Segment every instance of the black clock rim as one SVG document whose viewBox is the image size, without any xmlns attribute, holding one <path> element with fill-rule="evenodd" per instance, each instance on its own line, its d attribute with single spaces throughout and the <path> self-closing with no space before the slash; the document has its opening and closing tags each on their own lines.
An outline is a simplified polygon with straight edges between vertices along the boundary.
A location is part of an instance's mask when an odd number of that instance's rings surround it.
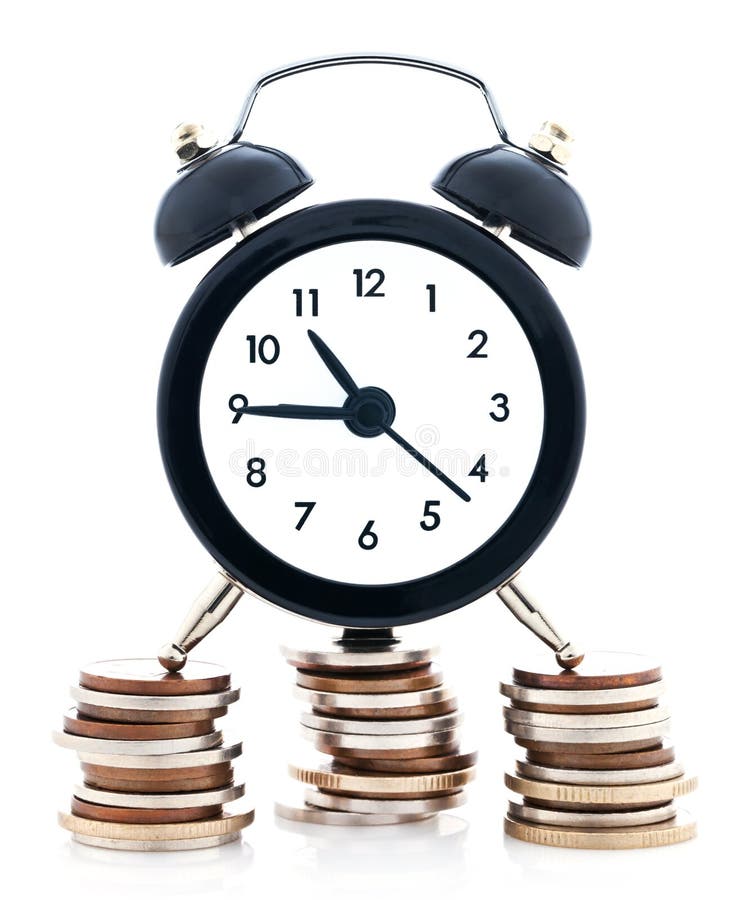
<svg viewBox="0 0 739 900">
<path fill-rule="evenodd" d="M 158 392 L 158 429 L 163 462 L 173 493 L 190 527 L 214 559 L 243 586 L 273 604 L 307 618 L 343 626 L 370 627 L 410 624 L 451 612 L 494 590 L 512 577 L 546 537 L 565 504 L 576 475 L 582 451 L 585 421 L 584 387 L 577 352 L 566 323 L 545 285 L 521 258 L 479 226 L 452 213 L 432 207 L 395 200 L 350 200 L 310 207 L 292 213 L 259 230 L 229 252 L 204 276 L 176 323 L 164 357 Z M 528 338 L 539 368 L 544 400 L 544 424 L 540 454 L 528 488 L 507 520 L 485 544 L 452 566 L 417 580 L 385 585 L 349 585 L 307 573 L 278 558 L 249 535 L 228 510 L 213 481 L 204 456 L 199 427 L 200 390 L 209 352 L 226 318 L 248 290 L 276 268 L 305 253 L 331 244 L 357 240 L 386 240 L 416 245 L 436 252 L 464 266 L 490 285 L 509 306 Z"/>
</svg>

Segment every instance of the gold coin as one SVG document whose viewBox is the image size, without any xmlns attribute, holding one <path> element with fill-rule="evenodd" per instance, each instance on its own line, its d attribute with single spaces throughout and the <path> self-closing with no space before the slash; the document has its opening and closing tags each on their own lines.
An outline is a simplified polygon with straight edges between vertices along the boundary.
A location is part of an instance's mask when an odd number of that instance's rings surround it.
<svg viewBox="0 0 739 900">
<path fill-rule="evenodd" d="M 539 654 L 528 663 L 513 670 L 513 680 L 517 684 L 535 688 L 550 688 L 558 690 L 610 690 L 657 682 L 662 678 L 659 664 L 649 657 L 630 653 L 596 651 L 588 653 L 582 663 L 574 669 L 562 670 L 556 663 L 551 654 Z"/>
<path fill-rule="evenodd" d="M 694 790 L 697 786 L 697 778 L 683 776 L 658 782 L 629 785 L 578 785 L 539 781 L 506 774 L 504 783 L 511 790 L 533 800 L 561 804 L 586 804 L 594 806 L 617 806 L 624 805 L 639 806 L 666 802 L 684 795 Z"/>
<path fill-rule="evenodd" d="M 464 748 L 456 752 L 424 758 L 402 759 L 385 759 L 335 756 L 337 763 L 346 767 L 360 770 L 401 774 L 426 774 L 436 772 L 452 771 L 469 768 L 477 764 L 478 752 Z"/>
<path fill-rule="evenodd" d="M 313 768 L 303 767 L 290 764 L 288 768 L 290 776 L 303 783 L 312 785 L 320 789 L 337 792 L 345 792 L 376 796 L 406 794 L 411 795 L 438 793 L 458 790 L 475 778 L 475 768 L 470 768 L 458 771 L 415 775 L 391 775 L 371 773 L 359 774 L 336 765 L 324 765 Z"/>
<path fill-rule="evenodd" d="M 62 812 L 57 815 L 60 826 L 74 833 L 98 838 L 147 841 L 164 840 L 190 840 L 216 836 L 236 832 L 248 826 L 253 821 L 254 811 L 250 810 L 244 813 L 228 814 L 200 821 L 165 824 L 130 824 L 115 822 L 104 822 L 88 819 Z"/>
<path fill-rule="evenodd" d="M 89 664 L 80 670 L 79 686 L 99 691 L 128 694 L 167 696 L 178 696 L 228 691 L 231 681 L 230 673 L 220 665 L 189 660 L 186 669 L 181 672 L 167 672 L 156 659 L 125 659 L 101 661 Z"/>
<path fill-rule="evenodd" d="M 671 845 L 691 839 L 696 836 L 696 824 L 693 818 L 683 811 L 679 811 L 676 817 L 665 822 L 647 825 L 601 829 L 569 827 L 546 826 L 520 821 L 507 817 L 504 821 L 504 829 L 506 834 L 517 839 L 532 843 L 565 848 L 580 849 L 635 849 Z"/>
<path fill-rule="evenodd" d="M 382 694 L 426 690 L 440 686 L 444 680 L 442 670 L 435 664 L 421 666 L 414 670 L 403 670 L 384 675 L 372 674 L 348 673 L 333 675 L 326 675 L 298 669 L 296 681 L 298 686 L 314 691 L 338 693 Z"/>
</svg>

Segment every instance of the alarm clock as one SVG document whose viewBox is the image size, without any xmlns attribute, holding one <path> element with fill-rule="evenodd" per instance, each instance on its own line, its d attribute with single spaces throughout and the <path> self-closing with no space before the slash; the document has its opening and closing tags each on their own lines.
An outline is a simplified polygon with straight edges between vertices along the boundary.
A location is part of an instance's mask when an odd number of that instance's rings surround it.
<svg viewBox="0 0 739 900">
<path fill-rule="evenodd" d="M 542 281 L 508 244 L 508 237 L 573 267 L 583 264 L 590 242 L 589 216 L 564 171 L 570 136 L 549 122 L 527 147 L 510 141 L 493 98 L 483 81 L 466 71 L 423 59 L 391 55 L 353 55 L 312 60 L 273 71 L 255 83 L 229 141 L 217 145 L 195 126 L 180 126 L 176 147 L 184 165 L 159 205 L 154 236 L 162 263 L 174 266 L 231 237 L 238 240 L 201 281 L 179 317 L 164 357 L 158 393 L 158 429 L 164 467 L 177 503 L 193 531 L 221 569 L 198 599 L 174 641 L 160 651 L 161 663 L 174 671 L 184 665 L 188 651 L 224 617 L 245 590 L 297 615 L 350 629 L 389 629 L 442 615 L 496 590 L 513 612 L 553 648 L 563 665 L 576 665 L 582 656 L 559 634 L 514 577 L 552 528 L 567 499 L 581 458 L 585 419 L 583 380 L 576 350 L 565 320 Z M 415 67 L 462 80 L 482 91 L 499 138 L 493 145 L 448 162 L 431 184 L 444 207 L 382 199 L 354 199 L 303 207 L 260 227 L 260 221 L 307 190 L 313 182 L 303 165 L 282 150 L 250 143 L 242 137 L 257 94 L 269 83 L 310 70 L 353 64 L 386 64 Z"/>
</svg>

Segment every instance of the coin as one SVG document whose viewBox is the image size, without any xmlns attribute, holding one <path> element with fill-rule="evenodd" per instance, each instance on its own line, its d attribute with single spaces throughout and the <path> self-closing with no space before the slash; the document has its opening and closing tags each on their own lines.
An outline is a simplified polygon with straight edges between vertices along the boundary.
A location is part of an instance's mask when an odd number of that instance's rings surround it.
<svg viewBox="0 0 739 900">
<path fill-rule="evenodd" d="M 80 670 L 79 686 L 98 691 L 138 695 L 179 696 L 227 691 L 230 686 L 230 673 L 219 665 L 189 660 L 185 671 L 174 673 L 164 671 L 156 659 L 127 659 L 102 661 L 89 664 Z"/>
<path fill-rule="evenodd" d="M 57 745 L 70 749 L 87 753 L 102 753 L 128 755 L 155 755 L 176 754 L 209 749 L 222 743 L 223 736 L 221 731 L 215 731 L 208 734 L 190 738 L 145 741 L 137 740 L 109 740 L 84 737 L 63 732 L 56 732 L 51 736 Z"/>
<path fill-rule="evenodd" d="M 666 740 L 653 749 L 616 753 L 547 752 L 529 748 L 526 755 L 528 761 L 535 764 L 578 769 L 615 769 L 644 768 L 665 765 L 675 761 L 674 745 Z"/>
<path fill-rule="evenodd" d="M 206 721 L 211 723 L 213 719 L 224 716 L 227 712 L 227 707 L 218 707 L 199 710 L 143 710 L 119 709 L 82 702 L 77 702 L 77 711 L 82 715 L 97 720 L 126 723 L 141 724 L 171 724 Z"/>
<path fill-rule="evenodd" d="M 652 724 L 665 721 L 671 717 L 665 706 L 659 705 L 648 709 L 634 712 L 623 712 L 608 714 L 561 714 L 523 710 L 507 707 L 503 709 L 505 719 L 509 722 L 543 728 L 584 729 L 610 729 Z"/>
<path fill-rule="evenodd" d="M 475 778 L 475 768 L 470 768 L 453 772 L 412 775 L 391 775 L 371 773 L 357 773 L 335 765 L 322 765 L 315 767 L 303 767 L 290 764 L 288 770 L 291 777 L 306 784 L 312 785 L 320 789 L 338 792 L 342 791 L 377 796 L 395 796 L 399 794 L 425 794 L 454 791 L 460 789 Z"/>
<path fill-rule="evenodd" d="M 450 688 L 435 688 L 425 691 L 419 691 L 385 694 L 347 694 L 311 691 L 296 686 L 293 693 L 298 699 L 306 702 L 315 707 L 334 709 L 338 708 L 345 709 L 359 708 L 375 710 L 375 716 L 380 717 L 378 710 L 433 704 L 450 700 L 454 695 Z"/>
<path fill-rule="evenodd" d="M 114 822 L 124 822 L 132 824 L 156 824 L 191 821 L 207 818 L 212 818 L 221 814 L 223 810 L 220 805 L 174 809 L 134 809 L 130 808 L 105 806 L 87 802 L 73 796 L 71 804 L 71 814 L 84 818 Z"/>
<path fill-rule="evenodd" d="M 513 668 L 513 680 L 518 684 L 536 688 L 553 688 L 559 690 L 610 690 L 655 682 L 661 680 L 661 668 L 655 660 L 638 654 L 598 651 L 588 653 L 583 662 L 576 669 L 562 670 L 556 663 L 551 654 L 539 654 L 527 664 Z"/>
<path fill-rule="evenodd" d="M 138 809 L 180 809 L 190 807 L 220 805 L 243 797 L 245 792 L 244 783 L 214 790 L 181 794 L 128 793 L 107 791 L 82 785 L 74 787 L 74 795 L 81 800 L 106 806 L 121 806 Z"/>
<path fill-rule="evenodd" d="M 380 717 L 384 719 L 403 719 L 426 718 L 455 712 L 458 708 L 458 701 L 456 696 L 448 700 L 437 703 L 418 706 L 387 708 L 383 709 L 379 713 L 377 708 L 367 708 L 359 707 L 347 708 L 316 705 L 312 706 L 314 713 L 336 716 L 343 718 L 366 719 L 376 719 Z"/>
<path fill-rule="evenodd" d="M 452 754 L 458 751 L 459 745 L 456 741 L 446 744 L 433 745 L 426 747 L 403 749 L 380 750 L 374 749 L 353 749 L 337 747 L 323 742 L 321 738 L 317 736 L 314 740 L 314 747 L 321 752 L 335 757 L 348 758 L 352 760 L 367 759 L 374 759 L 384 761 L 423 760 L 430 757 Z"/>
<path fill-rule="evenodd" d="M 310 788 L 305 791 L 305 803 L 325 809 L 347 812 L 377 814 L 429 814 L 456 808 L 464 804 L 467 799 L 465 792 L 461 790 L 443 796 L 418 799 L 369 799 L 337 794 L 332 794 Z"/>
<path fill-rule="evenodd" d="M 165 769 L 186 768 L 203 765 L 210 765 L 230 761 L 242 754 L 242 743 L 239 742 L 210 750 L 162 755 L 134 755 L 78 751 L 78 758 L 83 763 L 102 766 L 109 766 L 122 769 Z"/>
<path fill-rule="evenodd" d="M 500 692 L 509 699 L 514 707 L 544 712 L 577 713 L 604 713 L 645 709 L 656 704 L 663 694 L 665 689 L 662 681 L 647 684 L 609 690 L 575 690 L 536 689 L 514 684 L 500 683 Z"/>
<path fill-rule="evenodd" d="M 180 780 L 156 781 L 114 778 L 102 776 L 86 776 L 84 780 L 85 786 L 104 790 L 131 793 L 181 793 L 210 790 L 216 788 L 230 786 L 233 782 L 233 772 L 228 776 L 214 776 Z"/>
<path fill-rule="evenodd" d="M 290 664 L 302 670 L 329 672 L 355 672 L 359 669 L 365 672 L 382 672 L 422 667 L 428 664 L 439 652 L 437 647 L 415 647 L 399 642 L 380 648 L 369 642 L 364 646 L 349 642 L 345 644 L 333 643 L 330 649 L 314 651 L 281 647 L 281 652 Z"/>
<path fill-rule="evenodd" d="M 308 728 L 324 731 L 340 733 L 385 735 L 406 734 L 414 734 L 438 731 L 447 731 L 457 727 L 462 723 L 463 715 L 456 713 L 440 716 L 416 719 L 392 720 L 377 719 L 373 720 L 344 719 L 334 716 L 323 716 L 310 713 L 303 713 L 300 720 L 301 724 Z"/>
<path fill-rule="evenodd" d="M 215 818 L 191 822 L 164 824 L 130 824 L 114 822 L 102 822 L 59 812 L 58 817 L 59 824 L 64 828 L 75 833 L 100 838 L 131 840 L 189 840 L 231 833 L 242 830 L 253 821 L 253 809 L 248 812 L 232 814 L 225 813 Z"/>
<path fill-rule="evenodd" d="M 683 776 L 663 781 L 630 785 L 579 785 L 539 781 L 506 774 L 505 783 L 509 789 L 528 798 L 560 804 L 587 804 L 595 806 L 646 805 L 666 802 L 689 793 L 697 787 L 697 778 Z"/>
<path fill-rule="evenodd" d="M 567 828 L 520 822 L 508 817 L 504 820 L 504 830 L 510 836 L 532 843 L 561 847 L 585 849 L 622 849 L 641 848 L 670 845 L 691 839 L 696 836 L 696 825 L 694 819 L 680 810 L 676 817 L 665 822 L 647 825 L 638 825 L 616 829 L 605 829 Z"/>
<path fill-rule="evenodd" d="M 530 726 L 508 721 L 505 722 L 505 730 L 517 737 L 532 741 L 550 743 L 586 745 L 593 744 L 617 744 L 624 742 L 661 738 L 669 733 L 671 721 L 666 720 L 644 725 L 638 725 L 620 728 L 616 727 L 606 728 L 559 728 Z"/>
<path fill-rule="evenodd" d="M 139 724 L 108 722 L 103 722 L 80 715 L 76 709 L 72 707 L 64 717 L 64 728 L 65 732 L 87 737 L 110 740 L 148 740 L 171 739 L 200 736 L 214 731 L 214 722 L 208 719 L 192 722 L 165 724 Z"/>
<path fill-rule="evenodd" d="M 162 696 L 121 694 L 98 691 L 73 686 L 70 690 L 70 694 L 80 710 L 80 704 L 88 704 L 116 709 L 156 711 L 210 710 L 217 707 L 226 706 L 238 700 L 240 693 L 239 689 L 188 696 Z"/>
<path fill-rule="evenodd" d="M 318 731 L 301 725 L 301 733 L 303 737 L 311 741 L 316 740 L 320 741 L 322 745 L 351 750 L 402 750 L 415 749 L 448 744 L 454 742 L 457 736 L 457 731 L 453 729 L 446 731 L 438 731 L 415 734 L 347 734 L 332 732 Z"/>
<path fill-rule="evenodd" d="M 336 757 L 336 762 L 347 767 L 362 770 L 402 774 L 418 774 L 459 770 L 472 767 L 477 763 L 478 752 L 466 749 L 448 754 L 422 758 L 402 759 L 391 759 Z"/>
<path fill-rule="evenodd" d="M 134 768 L 123 771 L 117 767 L 82 763 L 81 768 L 87 777 L 99 777 L 135 779 L 142 781 L 180 781 L 184 779 L 196 779 L 210 777 L 217 777 L 228 778 L 234 773 L 231 763 L 227 761 L 208 765 L 192 766 L 184 768 L 168 769 L 157 768 L 153 769 L 141 768 Z"/>
<path fill-rule="evenodd" d="M 560 754 L 570 754 L 608 755 L 629 753 L 633 751 L 648 751 L 658 749 L 662 744 L 662 737 L 623 741 L 613 741 L 609 739 L 602 739 L 598 742 L 590 743 L 577 742 L 573 740 L 562 742 L 536 739 L 532 740 L 520 737 L 515 738 L 516 744 L 532 751 Z"/>
<path fill-rule="evenodd" d="M 668 820 L 676 815 L 677 809 L 672 802 L 651 808 L 610 813 L 594 812 L 576 812 L 547 809 L 528 803 L 521 804 L 509 802 L 509 817 L 516 819 L 547 825 L 554 825 L 567 827 L 612 828 L 651 824 Z"/>
<path fill-rule="evenodd" d="M 675 762 L 661 766 L 638 769 L 614 770 L 583 770 L 542 766 L 520 761 L 516 761 L 516 775 L 537 780 L 570 784 L 599 785 L 635 784 L 662 781 L 682 776 L 684 772 L 683 765 Z"/>
<path fill-rule="evenodd" d="M 443 672 L 436 664 L 423 665 L 415 670 L 402 670 L 390 675 L 370 675 L 354 673 L 347 673 L 339 675 L 326 675 L 298 669 L 296 681 L 299 686 L 313 691 L 337 693 L 389 693 L 425 690 L 440 686 L 443 681 Z"/>
<path fill-rule="evenodd" d="M 72 838 L 75 842 L 89 846 L 111 850 L 132 851 L 140 852 L 185 851 L 216 847 L 235 842 L 240 840 L 240 831 L 227 834 L 195 839 L 169 840 L 128 840 L 94 837 L 89 835 L 73 834 Z"/>
<path fill-rule="evenodd" d="M 274 809 L 277 816 L 289 820 L 302 823 L 324 825 L 351 826 L 366 826 L 395 825 L 421 821 L 433 814 L 373 814 L 340 812 L 321 809 L 317 807 L 276 802 Z"/>
</svg>

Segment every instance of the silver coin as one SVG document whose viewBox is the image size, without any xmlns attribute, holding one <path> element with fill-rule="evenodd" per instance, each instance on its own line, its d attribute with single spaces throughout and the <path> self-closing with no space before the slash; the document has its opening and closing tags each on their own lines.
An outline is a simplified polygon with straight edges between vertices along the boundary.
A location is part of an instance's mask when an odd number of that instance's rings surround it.
<svg viewBox="0 0 739 900">
<path fill-rule="evenodd" d="M 671 717 L 665 707 L 660 705 L 644 710 L 606 714 L 562 714 L 531 711 L 507 707 L 503 710 L 505 719 L 510 722 L 537 727 L 549 728 L 584 729 L 605 729 L 652 724 L 667 720 Z"/>
<path fill-rule="evenodd" d="M 223 734 L 219 730 L 208 734 L 194 737 L 159 740 L 116 740 L 85 737 L 64 732 L 54 732 L 52 736 L 55 743 L 64 748 L 90 753 L 101 753 L 117 755 L 156 755 L 178 754 L 211 749 L 222 744 Z"/>
<path fill-rule="evenodd" d="M 656 699 L 665 693 L 664 683 L 660 681 L 643 685 L 605 690 L 563 690 L 531 688 L 515 684 L 500 683 L 500 693 L 512 700 L 533 704 L 557 706 L 595 706 L 618 705 Z"/>
<path fill-rule="evenodd" d="M 281 647 L 281 652 L 290 664 L 300 668 L 335 670 L 353 669 L 379 670 L 386 669 L 401 669 L 429 662 L 439 654 L 439 647 L 413 647 L 399 642 L 380 649 L 371 645 L 345 644 L 334 643 L 328 650 L 310 650 Z"/>
<path fill-rule="evenodd" d="M 616 743 L 659 738 L 669 734 L 670 728 L 670 719 L 647 725 L 640 725 L 623 728 L 569 729 L 529 726 L 507 721 L 505 723 L 505 730 L 516 737 L 548 743 L 582 743 L 587 744 Z"/>
<path fill-rule="evenodd" d="M 458 736 L 458 731 L 454 730 L 416 734 L 392 734 L 388 735 L 346 734 L 318 731 L 301 725 L 301 733 L 303 737 L 311 741 L 318 740 L 324 746 L 346 749 L 369 750 L 408 750 L 449 744 L 455 741 Z"/>
<path fill-rule="evenodd" d="M 327 793 L 319 790 L 307 789 L 304 798 L 305 804 L 336 811 L 370 814 L 432 814 L 458 807 L 467 802 L 467 796 L 464 790 L 445 796 L 433 798 L 395 800 L 358 798 Z"/>
<path fill-rule="evenodd" d="M 311 713 L 302 713 L 300 721 L 305 727 L 326 732 L 361 734 L 390 735 L 397 734 L 414 734 L 438 731 L 450 730 L 461 725 L 463 718 L 462 713 L 454 713 L 419 719 L 370 720 L 347 719 L 318 715 Z"/>
<path fill-rule="evenodd" d="M 243 797 L 245 792 L 244 783 L 228 787 L 205 791 L 188 792 L 179 794 L 165 794 L 131 793 L 103 790 L 80 785 L 74 787 L 73 793 L 78 799 L 99 805 L 140 809 L 181 809 L 224 804 Z"/>
<path fill-rule="evenodd" d="M 192 839 L 166 840 L 128 840 L 97 837 L 73 833 L 72 838 L 75 842 L 89 846 L 112 850 L 153 852 L 160 851 L 183 851 L 210 848 L 220 846 L 241 840 L 241 832 Z"/>
<path fill-rule="evenodd" d="M 662 781 L 682 776 L 685 768 L 677 762 L 649 768 L 625 770 L 582 770 L 550 767 L 517 761 L 516 766 L 517 774 L 522 777 L 565 784 L 602 785 L 636 784 Z"/>
<path fill-rule="evenodd" d="M 276 802 L 274 807 L 276 816 L 292 821 L 311 824 L 345 826 L 374 826 L 403 824 L 421 821 L 430 817 L 434 814 L 380 814 L 344 812 L 321 809 L 317 807 Z"/>
<path fill-rule="evenodd" d="M 552 810 L 525 804 L 509 802 L 509 815 L 520 820 L 565 827 L 613 828 L 652 824 L 669 820 L 677 814 L 677 807 L 671 802 L 655 808 L 612 813 L 582 812 Z"/>
<path fill-rule="evenodd" d="M 346 694 L 326 692 L 317 692 L 296 686 L 293 690 L 294 696 L 312 706 L 333 709 L 388 709 L 430 705 L 449 700 L 456 695 L 451 688 L 442 687 L 427 690 L 386 694 Z"/>
<path fill-rule="evenodd" d="M 152 769 L 171 769 L 210 765 L 229 761 L 241 755 L 243 751 L 243 746 L 240 742 L 210 750 L 164 755 L 141 755 L 98 753 L 78 751 L 78 759 L 84 763 L 95 765 L 114 767 L 125 769 L 129 768 Z"/>
<path fill-rule="evenodd" d="M 99 707 L 111 707 L 117 709 L 168 711 L 181 711 L 217 708 L 228 705 L 239 699 L 240 689 L 233 689 L 225 692 L 178 696 L 153 696 L 120 694 L 104 692 L 73 686 L 70 690 L 70 694 L 74 701 Z"/>
</svg>

